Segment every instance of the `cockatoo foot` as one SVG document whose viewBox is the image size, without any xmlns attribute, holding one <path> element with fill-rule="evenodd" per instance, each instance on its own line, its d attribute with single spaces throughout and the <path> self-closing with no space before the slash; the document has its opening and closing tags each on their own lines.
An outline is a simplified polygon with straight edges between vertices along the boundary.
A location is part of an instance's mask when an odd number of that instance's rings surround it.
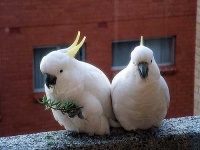
<svg viewBox="0 0 200 150">
<path fill-rule="evenodd" d="M 69 117 L 72 118 L 73 118 L 77 115 L 80 119 L 84 119 L 83 114 L 82 116 L 82 112 L 81 108 L 83 107 L 78 107 L 74 108 L 70 109 L 71 110 L 67 112 Z"/>
<path fill-rule="evenodd" d="M 156 126 L 152 126 L 150 129 L 151 135 L 155 136 L 158 135 L 159 130 L 157 129 L 160 129 Z"/>
</svg>

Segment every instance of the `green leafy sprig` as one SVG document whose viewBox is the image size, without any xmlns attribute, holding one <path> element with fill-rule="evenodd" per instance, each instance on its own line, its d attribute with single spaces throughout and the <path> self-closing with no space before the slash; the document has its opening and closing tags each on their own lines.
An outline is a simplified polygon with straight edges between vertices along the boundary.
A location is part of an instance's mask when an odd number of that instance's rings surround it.
<svg viewBox="0 0 200 150">
<path fill-rule="evenodd" d="M 45 110 L 47 110 L 52 109 L 61 111 L 61 112 L 63 115 L 67 113 L 69 117 L 73 118 L 73 117 L 77 115 L 79 118 L 84 119 L 83 114 L 82 116 L 81 108 L 84 108 L 82 107 L 75 106 L 77 105 L 74 102 L 70 101 L 65 101 L 63 105 L 63 102 L 59 100 L 60 101 L 50 100 L 52 99 L 47 99 L 47 98 L 45 95 L 41 101 L 39 99 L 38 101 L 40 104 L 45 105 Z"/>
</svg>

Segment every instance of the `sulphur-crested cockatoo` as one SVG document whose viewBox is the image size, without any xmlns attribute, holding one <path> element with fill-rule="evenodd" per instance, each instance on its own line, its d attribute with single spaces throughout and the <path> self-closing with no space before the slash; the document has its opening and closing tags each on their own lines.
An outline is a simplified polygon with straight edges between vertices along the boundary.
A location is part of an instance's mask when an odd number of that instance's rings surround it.
<svg viewBox="0 0 200 150">
<path fill-rule="evenodd" d="M 154 59 L 152 50 L 144 46 L 143 45 L 143 39 L 141 36 L 141 44 L 134 49 L 131 53 L 131 59 L 129 63 L 126 68 L 119 72 L 114 78 L 111 85 L 111 91 L 113 108 L 115 115 L 117 119 L 120 123 L 123 128 L 129 131 L 132 130 L 141 129 L 145 130 L 150 128 L 153 126 L 158 127 L 161 125 L 162 121 L 165 117 L 169 106 L 170 98 L 168 87 L 164 79 L 161 75 L 158 67 Z"/>
<path fill-rule="evenodd" d="M 59 101 L 73 101 L 81 110 L 81 116 L 78 111 L 79 116 L 77 115 L 73 115 L 70 117 L 66 114 L 63 115 L 59 110 L 52 110 L 55 119 L 68 130 L 87 133 L 90 135 L 97 134 L 97 135 L 110 134 L 109 126 L 118 126 L 117 122 L 114 121 L 115 117 L 112 109 L 110 89 L 110 83 L 108 79 L 102 71 L 94 66 L 90 64 L 83 62 L 79 61 L 74 58 L 77 52 L 83 44 L 86 37 L 77 45 L 80 35 L 79 31 L 76 39 L 72 45 L 66 49 L 63 49 L 51 52 L 45 56 L 43 58 L 40 64 L 40 68 L 41 72 L 47 76 L 46 81 L 45 87 L 45 91 L 47 98 L 52 100 Z"/>
</svg>

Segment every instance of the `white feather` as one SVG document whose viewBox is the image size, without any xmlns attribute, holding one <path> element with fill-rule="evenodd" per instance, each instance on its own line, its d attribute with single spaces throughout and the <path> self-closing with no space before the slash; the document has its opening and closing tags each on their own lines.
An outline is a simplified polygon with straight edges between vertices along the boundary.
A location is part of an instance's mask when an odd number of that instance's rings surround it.
<svg viewBox="0 0 200 150">
<path fill-rule="evenodd" d="M 133 50 L 131 54 L 131 58 L 130 62 L 127 67 L 117 74 L 114 78 L 112 82 L 111 89 L 113 108 L 115 115 L 117 119 L 120 123 L 126 130 L 145 129 L 151 128 L 153 126 L 160 126 L 167 113 L 168 108 L 170 99 L 168 87 L 164 79 L 161 75 L 158 67 L 153 57 L 153 52 L 148 48 L 144 46 L 138 46 Z M 148 73 L 148 77 L 143 79 L 140 75 L 138 69 L 138 65 L 140 62 L 144 62 L 148 63 L 149 72 Z"/>
</svg>

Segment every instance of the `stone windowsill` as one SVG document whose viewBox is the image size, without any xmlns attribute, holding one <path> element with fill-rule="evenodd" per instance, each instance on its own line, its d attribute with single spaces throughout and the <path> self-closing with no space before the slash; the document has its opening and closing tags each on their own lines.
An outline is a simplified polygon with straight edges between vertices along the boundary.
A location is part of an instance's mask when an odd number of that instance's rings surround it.
<svg viewBox="0 0 200 150">
<path fill-rule="evenodd" d="M 164 120 L 162 126 L 159 128 L 154 128 L 150 130 L 144 131 L 138 130 L 134 132 L 128 132 L 120 128 L 112 128 L 110 136 L 89 136 L 86 134 L 80 134 L 68 131 L 63 130 L 59 131 L 45 132 L 33 134 L 13 136 L 9 137 L 0 137 L 0 150 L 15 149 L 64 149 L 62 150 L 69 149 L 161 149 L 174 150 L 179 149 L 183 150 L 194 149 L 200 149 L 200 119 L 199 115 L 194 117 L 187 117 L 168 119 Z"/>
</svg>

